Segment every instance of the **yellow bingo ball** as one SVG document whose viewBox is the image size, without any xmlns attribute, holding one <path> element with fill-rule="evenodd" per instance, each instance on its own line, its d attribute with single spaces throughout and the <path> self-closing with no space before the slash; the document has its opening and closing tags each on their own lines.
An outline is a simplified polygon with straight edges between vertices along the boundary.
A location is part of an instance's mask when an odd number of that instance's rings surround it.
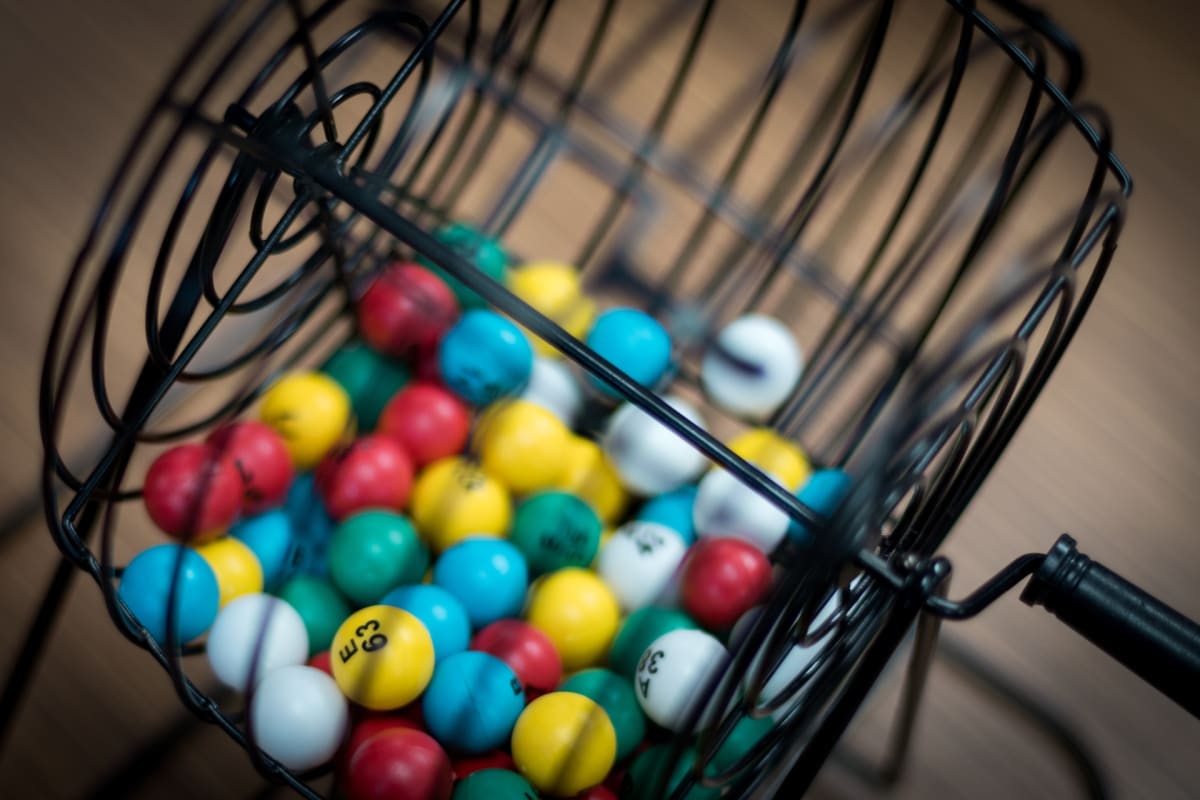
<svg viewBox="0 0 1200 800">
<path fill-rule="evenodd" d="M 392 710 L 411 703 L 423 692 L 432 677 L 434 666 L 434 649 L 430 634 L 416 616 L 399 608 L 376 604 L 357 611 L 345 620 L 335 634 L 330 651 L 333 677 L 344 694 L 351 700 L 371 710 Z"/>
<path fill-rule="evenodd" d="M 511 501 L 506 487 L 466 459 L 455 456 L 435 461 L 420 472 L 416 479 L 410 501 L 411 515 L 419 533 L 436 552 L 441 552 L 469 536 L 489 535 L 499 537 L 507 532 L 511 519 Z"/>
<path fill-rule="evenodd" d="M 754 428 L 738 436 L 729 442 L 730 449 L 744 459 L 777 478 L 790 491 L 795 491 L 805 482 L 812 471 L 811 465 L 803 451 L 795 444 L 783 438 L 769 428 Z"/>
<path fill-rule="evenodd" d="M 260 561 L 251 549 L 241 541 L 232 537 L 222 537 L 194 548 L 205 559 L 216 575 L 219 589 L 219 606 L 223 607 L 232 600 L 247 594 L 262 593 L 264 584 L 264 576 Z"/>
<path fill-rule="evenodd" d="M 620 606 L 611 590 L 598 575 L 586 569 L 573 567 L 561 569 L 544 576 L 531 588 L 526 618 L 529 623 L 543 632 L 553 643 L 561 658 L 564 672 L 568 673 L 600 663 L 606 656 L 620 622 Z"/>
<path fill-rule="evenodd" d="M 582 293 L 581 282 L 577 270 L 570 265 L 554 262 L 530 262 L 508 273 L 508 286 L 512 292 L 546 316 L 576 338 L 582 339 L 590 327 L 595 316 L 595 303 Z M 559 352 L 540 338 L 526 331 L 537 355 L 546 356 L 560 356 Z"/>
<path fill-rule="evenodd" d="M 627 505 L 629 497 L 602 448 L 595 442 L 579 436 L 572 435 L 567 446 L 563 472 L 553 488 L 569 492 L 588 503 L 604 523 L 614 522 L 622 515 Z"/>
<path fill-rule="evenodd" d="M 581 694 L 559 691 L 546 694 L 532 701 L 524 710 L 514 726 L 511 741 L 511 751 L 517 769 L 540 792 L 556 796 L 573 796 L 603 781 L 612 767 L 616 756 L 616 731 L 608 715 L 597 703 Z"/>
<path fill-rule="evenodd" d="M 319 372 L 296 372 L 283 376 L 263 396 L 259 418 L 282 436 L 295 466 L 302 471 L 313 468 L 330 449 L 353 434 L 354 426 L 349 395 L 335 380 Z"/>
<path fill-rule="evenodd" d="M 525 493 L 552 487 L 563 476 L 571 433 L 552 412 L 525 400 L 513 399 L 495 404 L 484 413 L 479 425 L 477 442 L 481 465 L 484 471 L 516 493 Z"/>
</svg>

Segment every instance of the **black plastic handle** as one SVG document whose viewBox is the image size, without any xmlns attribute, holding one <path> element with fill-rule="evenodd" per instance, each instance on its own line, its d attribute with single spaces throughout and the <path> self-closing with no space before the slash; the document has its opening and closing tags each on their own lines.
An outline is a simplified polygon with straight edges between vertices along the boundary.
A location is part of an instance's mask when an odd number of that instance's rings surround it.
<svg viewBox="0 0 1200 800">
<path fill-rule="evenodd" d="M 1063 534 L 1021 594 L 1022 601 L 1032 606 L 1040 605 L 1161 691 L 1195 716 L 1200 717 L 1200 626 L 1115 573 L 1079 552 L 1072 537 Z"/>
</svg>

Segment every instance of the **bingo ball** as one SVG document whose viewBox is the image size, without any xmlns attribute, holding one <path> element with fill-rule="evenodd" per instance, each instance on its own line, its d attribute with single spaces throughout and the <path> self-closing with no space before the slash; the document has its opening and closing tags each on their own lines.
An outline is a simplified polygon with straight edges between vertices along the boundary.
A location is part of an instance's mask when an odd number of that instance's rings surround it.
<svg viewBox="0 0 1200 800">
<path fill-rule="evenodd" d="M 611 523 L 622 517 L 629 500 L 628 495 L 621 483 L 619 476 L 601 447 L 597 443 L 583 437 L 572 435 L 569 439 L 565 455 L 565 467 L 553 487 L 575 495 L 587 503 L 604 523 Z"/>
<path fill-rule="evenodd" d="M 418 618 L 404 610 L 387 605 L 374 605 L 359 610 L 346 619 L 335 634 L 331 648 L 333 675 L 343 693 L 351 700 L 369 709 L 379 711 L 397 709 L 415 700 L 428 685 L 434 669 L 434 653 L 432 637 Z"/>
<path fill-rule="evenodd" d="M 415 466 L 422 467 L 432 462 L 461 452 L 467 443 L 471 421 L 469 408 L 452 392 L 431 382 L 412 383 L 400 391 L 389 401 L 379 420 L 378 432 L 396 440 L 410 457 Z"/>
<path fill-rule="evenodd" d="M 450 457 L 431 464 L 418 474 L 411 497 L 411 514 L 419 532 L 437 553 L 445 550 L 469 536 L 501 536 L 508 532 L 512 513 L 510 496 L 504 485 L 464 458 Z"/>
<path fill-rule="evenodd" d="M 674 796 L 681 783 L 688 779 L 691 787 L 682 797 L 686 800 L 715 800 L 721 796 L 720 789 L 702 786 L 689 776 L 694 773 L 697 753 L 694 747 L 685 748 L 676 758 L 671 744 L 658 744 L 638 754 L 631 765 L 620 795 L 629 800 L 658 800 Z"/>
<path fill-rule="evenodd" d="M 249 515 L 258 514 L 281 505 L 286 497 L 294 475 L 291 459 L 284 441 L 274 429 L 260 421 L 246 420 L 223 426 L 213 431 L 207 438 L 206 442 L 232 461 L 242 481 L 242 512 Z"/>
<path fill-rule="evenodd" d="M 665 381 L 672 369 L 672 346 L 669 334 L 653 317 L 639 310 L 630 308 L 615 308 L 598 315 L 587 336 L 586 343 L 600 356 L 642 386 L 652 389 Z M 591 384 L 610 397 L 618 397 L 617 388 L 594 376 L 590 376 Z"/>
<path fill-rule="evenodd" d="M 275 588 L 286 576 L 292 566 L 294 547 L 292 524 L 284 510 L 276 509 L 251 517 L 242 519 L 229 529 L 229 535 L 250 549 L 261 567 L 263 583 L 268 588 Z"/>
<path fill-rule="evenodd" d="M 673 491 L 698 478 L 708 464 L 703 455 L 673 431 L 631 403 L 625 403 L 618 408 L 611 417 L 604 433 L 603 447 L 624 486 L 632 493 L 643 496 L 651 496 Z M 663 400 L 688 420 L 702 428 L 704 424 L 699 412 L 683 399 L 667 395 Z"/>
<path fill-rule="evenodd" d="M 786 402 L 799 381 L 803 370 L 803 356 L 790 330 L 776 319 L 764 315 L 750 314 L 735 320 L 721 331 L 703 356 L 701 364 L 701 385 L 712 403 L 736 415 L 755 420 L 765 419 Z"/>
<path fill-rule="evenodd" d="M 680 610 L 648 606 L 631 613 L 623 622 L 612 646 L 609 656 L 609 664 L 614 671 L 629 680 L 635 676 L 640 659 L 647 648 L 659 637 L 673 630 L 698 629 L 697 623 Z"/>
<path fill-rule="evenodd" d="M 686 486 L 671 492 L 659 495 L 648 500 L 637 512 L 636 520 L 661 524 L 673 530 L 680 535 L 685 544 L 690 546 L 696 539 L 695 528 L 693 520 L 693 508 L 697 490 L 695 486 Z"/>
<path fill-rule="evenodd" d="M 595 314 L 595 305 L 583 292 L 578 271 L 570 265 L 553 262 L 532 262 L 510 272 L 508 276 L 508 285 L 511 291 L 539 312 L 557 324 L 576 339 L 582 339 L 592 324 Z M 553 346 L 537 337 L 529 336 L 538 355 L 557 358 L 561 355 Z"/>
<path fill-rule="evenodd" d="M 432 585 L 412 585 L 394 589 L 385 596 L 380 603 L 403 609 L 414 615 L 427 629 L 433 642 L 436 664 L 451 655 L 466 650 L 470 642 L 471 630 L 466 611 L 459 600 L 444 588 Z"/>
<path fill-rule="evenodd" d="M 310 656 L 328 649 L 338 628 L 353 610 L 333 585 L 323 579 L 310 576 L 296 576 L 287 582 L 278 592 L 278 596 L 295 609 L 303 621 L 308 637 Z"/>
<path fill-rule="evenodd" d="M 771 553 L 785 536 L 789 527 L 790 519 L 787 513 L 775 505 L 773 501 L 758 492 L 724 469 L 714 468 L 700 481 L 693 509 L 693 519 L 697 533 L 701 536 L 730 536 L 744 539 L 765 553 Z M 767 475 L 777 483 L 782 483 L 775 475 Z"/>
<path fill-rule="evenodd" d="M 530 783 L 518 774 L 508 769 L 488 769 L 471 773 L 465 778 L 461 776 L 454 788 L 452 800 L 538 800 L 538 795 Z"/>
<path fill-rule="evenodd" d="M 571 672 L 599 663 L 605 658 L 620 621 L 620 608 L 615 596 L 599 576 L 585 569 L 571 567 L 552 572 L 540 580 L 531 591 L 526 616 L 527 621 L 547 635 L 560 655 L 565 670 Z"/>
<path fill-rule="evenodd" d="M 488 770 L 495 770 L 510 771 L 515 770 L 515 765 L 510 755 L 503 750 L 498 749 L 478 755 L 459 756 L 452 761 L 452 766 L 456 779 L 456 788 L 467 777 L 477 772 Z"/>
<path fill-rule="evenodd" d="M 339 521 L 356 512 L 366 509 L 391 509 L 399 512 L 407 502 L 413 479 L 413 465 L 408 455 L 400 444 L 385 435 L 369 434 L 343 447 L 335 448 L 323 459 L 316 472 L 316 484 L 326 510 L 334 520 Z"/>
<path fill-rule="evenodd" d="M 682 732 L 691 714 L 708 701 L 711 683 L 722 673 L 729 661 L 729 654 L 719 640 L 704 631 L 681 629 L 666 633 L 651 643 L 640 659 L 635 679 L 637 698 L 647 716 L 658 725 L 675 732 Z M 715 721 L 717 709 L 711 708 L 699 719 L 698 726 L 703 728 Z"/>
<path fill-rule="evenodd" d="M 467 611 L 472 627 L 480 628 L 499 619 L 518 616 L 525 601 L 525 591 L 529 585 L 529 568 L 520 550 L 510 542 L 499 539 L 465 539 L 443 553 L 433 566 L 433 582 L 457 597 Z"/>
<path fill-rule="evenodd" d="M 504 283 L 508 258 L 498 241 L 484 234 L 473 227 L 462 223 L 452 223 L 439 227 L 435 232 L 435 238 L 451 248 L 477 269 L 495 281 Z M 463 310 L 486 307 L 486 301 L 476 292 L 447 272 L 422 257 L 421 263 L 427 266 L 450 287 Z"/>
<path fill-rule="evenodd" d="M 478 632 L 470 643 L 470 649 L 493 655 L 509 666 L 523 686 L 532 692 L 544 693 L 556 689 L 562 677 L 562 661 L 552 641 L 538 629 L 519 619 L 502 619 L 487 625 Z"/>
<path fill-rule="evenodd" d="M 371 431 L 375 429 L 379 418 L 389 400 L 409 382 L 411 376 L 408 368 L 403 364 L 376 351 L 361 341 L 355 341 L 345 345 L 333 354 L 321 367 L 321 371 L 341 385 L 350 398 L 351 408 L 360 430 Z"/>
<path fill-rule="evenodd" d="M 657 523 L 633 521 L 619 528 L 600 551 L 595 570 L 610 588 L 625 612 L 630 612 L 655 603 L 662 599 L 687 550 L 686 545 L 675 531 Z"/>
<path fill-rule="evenodd" d="M 391 589 L 406 583 L 418 581 L 425 567 L 426 556 L 413 525 L 402 514 L 381 510 L 366 510 L 348 517 L 337 528 L 329 547 L 329 571 L 333 584 L 352 602 L 360 606 L 378 602 Z"/>
<path fill-rule="evenodd" d="M 396 727 L 376 734 L 365 740 L 348 759 L 345 778 L 342 785 L 346 800 L 450 800 L 453 783 L 453 775 L 449 758 L 437 741 L 422 731 Z"/>
<path fill-rule="evenodd" d="M 555 359 L 544 356 L 534 357 L 529 383 L 520 398 L 546 409 L 552 413 L 568 428 L 574 428 L 581 412 L 584 400 L 581 388 L 568 362 L 562 359 Z"/>
<path fill-rule="evenodd" d="M 440 278 L 424 267 L 412 263 L 394 262 L 383 269 L 362 295 L 355 307 L 359 330 L 364 340 L 378 351 L 394 357 L 404 358 L 435 345 L 440 336 L 453 324 L 458 315 L 458 304 L 453 292 Z"/>
<path fill-rule="evenodd" d="M 449 656 L 438 665 L 422 699 L 422 710 L 427 728 L 444 746 L 460 752 L 479 754 L 505 745 L 525 705 L 525 697 L 522 685 L 510 667 L 498 658 L 487 653 L 475 651 L 464 651 Z"/>
<path fill-rule="evenodd" d="M 157 457 L 147 472 L 143 492 L 145 507 L 152 521 L 168 535 L 191 542 L 203 542 L 219 537 L 240 513 L 243 496 L 243 484 L 234 462 L 208 444 L 187 443 L 172 447 Z"/>
<path fill-rule="evenodd" d="M 422 730 L 421 726 L 412 718 L 396 713 L 388 713 L 370 712 L 366 717 L 354 724 L 342 748 L 342 757 L 338 766 L 340 771 L 344 772 L 345 768 L 360 746 L 369 739 L 382 732 L 399 728 L 411 730 Z"/>
<path fill-rule="evenodd" d="M 715 776 L 724 774 L 736 769 L 740 772 L 739 766 L 746 755 L 773 730 L 775 723 L 770 717 L 743 716 L 734 726 L 725 740 L 711 757 L 708 767 L 708 774 Z"/>
<path fill-rule="evenodd" d="M 848 474 L 838 469 L 823 469 L 812 474 L 797 493 L 797 499 L 823 520 L 827 521 L 835 514 L 851 488 L 851 480 Z M 803 542 L 811 538 L 814 532 L 811 525 L 793 519 L 788 530 L 788 535 L 798 541 Z"/>
<path fill-rule="evenodd" d="M 806 481 L 812 470 L 807 457 L 797 445 L 783 438 L 772 430 L 764 427 L 749 430 L 730 441 L 729 446 L 734 453 L 765 472 L 777 477 L 780 483 L 793 492 Z"/>
<path fill-rule="evenodd" d="M 541 792 L 556 796 L 569 796 L 602 782 L 614 763 L 616 752 L 616 732 L 606 712 L 594 701 L 580 694 L 558 690 L 533 700 L 521 714 L 513 730 L 511 745 L 514 761 L 521 774 Z"/>
<path fill-rule="evenodd" d="M 522 400 L 517 399 L 500 403 L 484 412 L 479 425 L 477 442 L 481 466 L 485 472 L 498 480 L 515 493 L 525 493 L 548 488 L 558 481 L 566 465 L 566 451 L 571 434 L 558 418 L 545 409 Z"/>
<path fill-rule="evenodd" d="M 443 383 L 458 396 L 475 406 L 483 406 L 500 398 L 520 393 L 528 383 L 532 369 L 533 351 L 528 339 L 516 325 L 498 314 L 487 310 L 476 309 L 468 312 L 444 335 L 438 347 L 438 368 Z"/>
<path fill-rule="evenodd" d="M 353 429 L 349 394 L 332 378 L 319 372 L 293 372 L 276 381 L 263 397 L 260 409 L 260 418 L 283 438 L 295 467 L 300 470 L 313 469 L 330 449 L 350 436 Z"/>
<path fill-rule="evenodd" d="M 319 669 L 302 665 L 294 665 L 276 669 L 259 683 L 250 701 L 249 714 L 252 742 L 291 771 L 305 771 L 327 763 L 336 754 L 347 729 L 349 717 L 348 704 L 333 679 Z"/>
<path fill-rule="evenodd" d="M 593 700 L 604 709 L 613 725 L 617 741 L 616 760 L 620 761 L 632 753 L 646 735 L 646 720 L 635 695 L 633 684 L 629 680 L 605 669 L 595 668 L 578 672 L 566 680 L 560 687 L 561 691 L 580 694 Z"/>
<path fill-rule="evenodd" d="M 321 577 L 328 577 L 328 551 L 336 526 L 326 511 L 315 486 L 315 476 L 311 473 L 300 473 L 294 480 L 283 510 L 291 525 L 293 536 L 293 545 L 290 558 L 289 574 L 310 575 Z"/>
<path fill-rule="evenodd" d="M 512 523 L 511 540 L 524 554 L 531 572 L 535 575 L 571 566 L 586 567 L 591 563 L 597 552 L 601 531 L 601 522 L 590 506 L 581 499 L 565 492 L 548 491 L 529 497 L 517 507 Z"/>
<path fill-rule="evenodd" d="M 332 677 L 332 668 L 330 658 L 330 652 L 327 650 L 323 650 L 311 656 L 307 661 L 305 665 L 318 669 Z"/>
<path fill-rule="evenodd" d="M 223 607 L 233 600 L 244 595 L 263 592 L 264 583 L 263 569 L 255 554 L 247 545 L 235 538 L 223 537 L 197 547 L 196 550 L 209 564 L 217 578 L 220 594 L 220 605 Z"/>
<path fill-rule="evenodd" d="M 219 586 L 216 575 L 206 560 L 192 549 L 174 544 L 161 544 L 144 550 L 131 560 L 121 575 L 118 595 L 136 619 L 160 645 L 167 647 L 168 613 L 173 608 L 175 642 L 188 642 L 202 635 L 213 623 L 219 608 Z"/>
<path fill-rule="evenodd" d="M 770 590 L 772 576 L 771 565 L 766 556 L 752 544 L 736 538 L 710 537 L 702 540 L 688 552 L 682 579 L 682 603 L 685 610 L 703 626 L 713 631 L 722 632 L 732 627 L 744 613 L 762 601 Z"/>
<path fill-rule="evenodd" d="M 304 664 L 309 655 L 307 632 L 302 618 L 289 604 L 278 598 L 259 593 L 245 595 L 232 601 L 219 612 L 207 639 L 206 654 L 214 675 L 222 684 L 239 692 L 246 692 L 275 670 L 284 667 Z"/>
</svg>

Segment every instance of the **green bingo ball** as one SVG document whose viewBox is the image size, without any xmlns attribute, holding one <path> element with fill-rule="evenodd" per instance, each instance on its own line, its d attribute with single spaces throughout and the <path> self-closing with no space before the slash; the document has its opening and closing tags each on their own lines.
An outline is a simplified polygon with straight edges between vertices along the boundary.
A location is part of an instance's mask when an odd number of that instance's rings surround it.
<svg viewBox="0 0 1200 800">
<path fill-rule="evenodd" d="M 586 502 L 568 492 L 548 491 L 530 497 L 520 504 L 515 512 L 510 534 L 513 542 L 525 555 L 531 571 L 536 574 L 546 573 L 569 567 L 588 567 L 596 555 L 601 537 L 602 525 L 596 513 Z"/>
<path fill-rule="evenodd" d="M 497 241 L 485 235 L 468 225 L 461 223 L 452 223 L 435 230 L 435 238 L 455 250 L 483 273 L 500 283 L 504 283 L 508 257 Z M 474 308 L 487 308 L 487 303 L 480 295 L 430 261 L 422 258 L 419 262 L 431 268 L 451 289 L 464 311 Z"/>
<path fill-rule="evenodd" d="M 334 635 L 341 624 L 353 611 L 335 587 L 324 579 L 310 576 L 297 576 L 288 581 L 277 593 L 278 597 L 286 602 L 298 612 L 307 630 L 310 656 L 330 648 Z"/>
<path fill-rule="evenodd" d="M 692 769 L 697 757 L 696 751 L 690 747 L 680 752 L 677 760 L 672 760 L 673 748 L 668 744 L 660 744 L 643 751 L 633 761 L 623 783 L 621 797 L 630 800 L 659 800 L 666 797 L 674 797 L 673 792 Z M 720 790 L 694 783 L 683 797 L 687 800 L 714 800 L 722 795 Z"/>
<path fill-rule="evenodd" d="M 624 620 L 612 645 L 609 656 L 610 667 L 618 674 L 632 680 L 637 673 L 637 665 L 646 648 L 659 637 L 671 631 L 682 629 L 699 629 L 699 625 L 686 614 L 677 610 L 649 606 L 634 611 Z"/>
<path fill-rule="evenodd" d="M 411 522 L 401 514 L 380 510 L 367 510 L 348 517 L 336 528 L 329 548 L 329 573 L 334 585 L 357 607 L 375 604 L 390 590 L 406 583 L 419 581 L 428 562 L 428 553 L 424 549 Z"/>
<path fill-rule="evenodd" d="M 486 769 L 472 773 L 455 783 L 451 800 L 538 800 L 538 794 L 531 785 L 521 776 L 513 771 L 502 769 Z"/>
<path fill-rule="evenodd" d="M 739 761 L 773 729 L 774 723 L 770 717 L 757 718 L 746 716 L 737 722 L 730 734 L 712 756 L 706 769 L 706 774 L 716 776 L 724 773 L 737 765 Z"/>
<path fill-rule="evenodd" d="M 362 341 L 354 341 L 340 348 L 321 366 L 321 371 L 338 383 L 349 395 L 353 412 L 358 422 L 358 429 L 364 432 L 374 430 L 380 415 L 390 399 L 410 381 L 410 372 L 405 366 L 373 350 Z"/>
<path fill-rule="evenodd" d="M 592 668 L 577 673 L 562 684 L 559 690 L 581 694 L 596 702 L 608 715 L 615 729 L 617 742 L 616 760 L 621 761 L 633 751 L 646 735 L 646 721 L 639 704 L 631 681 L 603 668 Z"/>
</svg>

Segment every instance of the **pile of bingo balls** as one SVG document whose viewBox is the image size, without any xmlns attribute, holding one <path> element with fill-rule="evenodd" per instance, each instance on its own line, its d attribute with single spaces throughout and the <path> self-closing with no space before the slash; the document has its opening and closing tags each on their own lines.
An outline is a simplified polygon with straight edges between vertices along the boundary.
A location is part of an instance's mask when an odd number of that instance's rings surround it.
<svg viewBox="0 0 1200 800">
<path fill-rule="evenodd" d="M 394 262 L 373 279 L 357 305 L 359 335 L 318 370 L 286 373 L 265 391 L 255 418 L 228 422 L 203 440 L 176 445 L 156 458 L 144 479 L 144 507 L 154 524 L 175 541 L 150 547 L 121 572 L 118 596 L 157 643 L 171 648 L 206 637 L 203 648 L 215 678 L 247 698 L 247 735 L 265 752 L 297 773 L 332 767 L 344 798 L 615 797 L 648 797 L 661 782 L 676 786 L 696 759 L 691 749 L 671 767 L 669 740 L 697 716 L 705 685 L 725 664 L 773 584 L 770 554 L 783 540 L 813 535 L 663 426 L 485 304 L 467 287 L 428 263 Z M 759 423 L 786 401 L 802 374 L 802 354 L 784 324 L 751 314 L 722 328 L 703 357 L 700 382 L 711 404 L 746 423 L 728 445 L 820 514 L 831 514 L 850 487 L 844 472 L 812 469 L 804 452 Z M 651 316 L 632 308 L 598 309 L 568 265 L 541 261 L 513 267 L 498 244 L 464 225 L 450 225 L 438 235 L 475 264 L 698 425 L 705 425 L 697 408 L 669 390 L 677 357 L 667 330 Z M 743 718 L 706 766 L 712 775 L 730 770 L 772 728 L 771 715 Z M 763 690 L 759 702 L 769 703 L 811 662 L 819 643 L 795 647 Z M 606 421 L 587 436 L 579 425 L 588 410 Z M 720 791 L 697 784 L 688 797 L 717 797 Z"/>
</svg>

